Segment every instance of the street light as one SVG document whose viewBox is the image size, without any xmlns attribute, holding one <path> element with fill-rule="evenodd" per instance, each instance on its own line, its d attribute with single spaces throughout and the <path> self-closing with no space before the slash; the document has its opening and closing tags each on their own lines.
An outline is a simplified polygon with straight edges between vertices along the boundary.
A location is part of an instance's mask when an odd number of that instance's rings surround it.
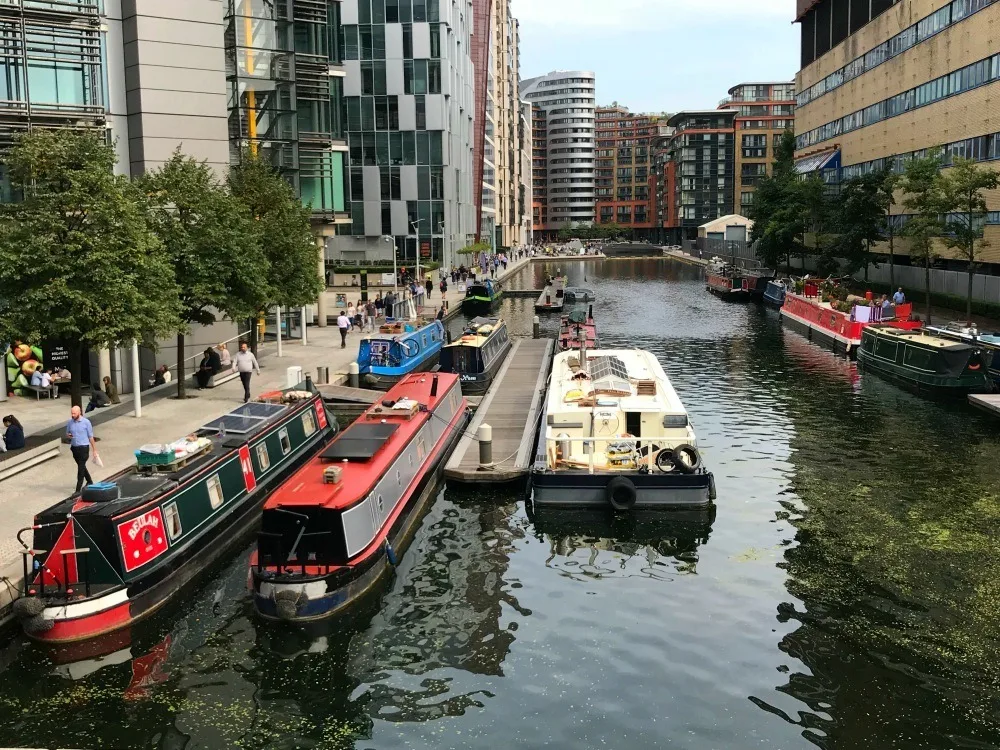
<svg viewBox="0 0 1000 750">
<path fill-rule="evenodd" d="M 423 222 L 422 218 L 414 221 L 409 222 L 412 234 L 417 235 L 417 245 L 415 254 L 416 258 L 415 279 L 418 284 L 420 283 L 419 275 L 420 269 L 420 254 L 419 237 L 417 229 L 417 226 Z"/>
<path fill-rule="evenodd" d="M 393 271 L 393 296 L 396 297 L 397 293 L 397 265 L 395 239 L 391 236 L 387 235 L 383 235 L 382 240 L 392 245 Z"/>
</svg>

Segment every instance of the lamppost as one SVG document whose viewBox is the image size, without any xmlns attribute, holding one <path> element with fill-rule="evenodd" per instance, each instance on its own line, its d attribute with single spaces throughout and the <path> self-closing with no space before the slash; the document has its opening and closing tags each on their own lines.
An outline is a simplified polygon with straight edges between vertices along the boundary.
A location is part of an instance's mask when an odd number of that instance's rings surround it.
<svg viewBox="0 0 1000 750">
<path fill-rule="evenodd" d="M 397 264 L 395 240 L 392 236 L 387 235 L 383 235 L 382 240 L 392 245 L 393 271 L 393 295 L 395 300 L 397 294 L 397 280 L 398 276 L 397 271 Z"/>
<path fill-rule="evenodd" d="M 409 222 L 412 234 L 417 236 L 417 240 L 415 252 L 416 261 L 415 272 L 415 279 L 418 284 L 420 283 L 420 245 L 419 236 L 417 228 L 423 221 L 422 218 L 414 221 Z"/>
</svg>

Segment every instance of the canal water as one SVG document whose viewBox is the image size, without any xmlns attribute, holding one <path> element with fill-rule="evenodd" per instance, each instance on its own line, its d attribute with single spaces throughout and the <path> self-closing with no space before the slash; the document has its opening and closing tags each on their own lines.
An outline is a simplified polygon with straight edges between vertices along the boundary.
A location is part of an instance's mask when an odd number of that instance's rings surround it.
<svg viewBox="0 0 1000 750">
<path fill-rule="evenodd" d="M 855 365 L 782 328 L 776 311 L 720 301 L 704 291 L 700 270 L 662 259 L 560 263 L 571 283 L 593 288 L 601 345 L 654 350 L 690 411 L 718 487 L 717 513 L 712 516 L 657 514 L 615 520 L 604 514 L 534 517 L 519 493 L 440 494 L 390 585 L 348 617 L 306 632 L 262 625 L 252 617 L 244 591 L 249 549 L 215 570 L 182 602 L 100 648 L 110 654 L 96 659 L 81 650 L 53 655 L 17 639 L 0 651 L 0 746 L 103 748 L 483 748 L 768 748 L 994 748 L 1000 745 L 997 665 L 1000 661 L 1000 442 L 997 422 L 963 405 L 925 400 L 858 371 Z M 514 332 L 530 334 L 533 300 L 517 299 L 504 305 Z M 557 266 L 534 265 L 509 286 L 535 289 Z"/>
</svg>

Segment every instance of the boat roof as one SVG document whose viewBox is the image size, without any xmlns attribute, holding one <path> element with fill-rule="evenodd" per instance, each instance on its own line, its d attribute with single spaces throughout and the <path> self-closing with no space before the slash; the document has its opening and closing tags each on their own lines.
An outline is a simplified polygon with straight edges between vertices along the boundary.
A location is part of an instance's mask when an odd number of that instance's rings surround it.
<svg viewBox="0 0 1000 750">
<path fill-rule="evenodd" d="M 458 375 L 447 373 L 417 373 L 406 376 L 390 389 L 382 400 L 372 406 L 310 461 L 289 478 L 266 502 L 265 509 L 284 507 L 320 507 L 328 509 L 346 509 L 364 498 L 428 419 L 434 418 L 431 414 L 458 379 Z M 324 472 L 330 465 L 342 468 L 341 481 L 336 484 L 325 483 Z M 405 399 L 420 405 L 416 411 L 385 406 L 390 403 L 396 404 Z M 436 395 L 430 395 L 436 379 L 438 383 Z M 434 446 L 426 446 L 426 450 L 431 451 Z"/>
<path fill-rule="evenodd" d="M 451 343 L 444 346 L 444 348 L 468 347 L 477 348 L 482 347 L 492 334 L 504 324 L 503 318 L 497 318 L 477 317 L 467 324 L 465 332 L 461 336 Z M 485 326 L 492 326 L 491 330 L 485 333 L 479 333 L 480 329 Z"/>
<path fill-rule="evenodd" d="M 930 347 L 938 350 L 957 351 L 968 350 L 972 348 L 969 344 L 931 333 L 925 329 L 905 330 L 890 326 L 876 325 L 867 326 L 865 330 L 875 334 L 888 336 L 906 340 L 907 342 Z"/>
<path fill-rule="evenodd" d="M 593 406 L 583 406 L 573 401 L 566 402 L 566 395 L 579 390 L 585 397 L 593 392 L 600 401 L 610 400 L 623 411 L 656 412 L 667 414 L 688 414 L 656 356 L 644 349 L 587 350 L 588 377 L 580 376 L 579 351 L 562 352 L 555 356 L 547 406 L 547 414 L 589 411 Z"/>
<path fill-rule="evenodd" d="M 398 341 L 403 340 L 417 336 L 431 328 L 444 328 L 440 321 L 433 320 L 416 328 L 412 331 L 405 331 L 398 333 L 377 333 L 364 337 L 361 341 Z"/>
</svg>

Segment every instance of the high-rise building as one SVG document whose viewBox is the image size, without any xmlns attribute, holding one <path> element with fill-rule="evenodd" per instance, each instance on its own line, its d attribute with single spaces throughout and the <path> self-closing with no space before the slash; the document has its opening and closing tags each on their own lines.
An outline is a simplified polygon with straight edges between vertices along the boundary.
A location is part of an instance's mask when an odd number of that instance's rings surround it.
<svg viewBox="0 0 1000 750">
<path fill-rule="evenodd" d="M 338 235 L 328 243 L 328 257 L 341 261 L 391 259 L 394 251 L 401 265 L 413 264 L 417 259 L 449 265 L 475 234 L 475 209 L 473 201 L 473 68 L 471 58 L 472 0 L 343 0 L 341 7 L 345 76 L 346 125 L 350 154 L 350 235 Z"/>
<path fill-rule="evenodd" d="M 901 172 L 908 158 L 942 146 L 946 165 L 957 155 L 984 162 L 1000 158 L 1000 119 L 997 114 L 1000 95 L 1000 61 L 996 32 L 1000 27 L 1000 1 L 983 0 L 798 0 L 796 17 L 801 29 L 801 69 L 796 78 L 796 166 L 801 173 L 818 172 L 831 184 L 888 165 Z M 984 234 L 990 245 L 981 256 L 986 262 L 1000 263 L 1000 191 L 988 192 Z M 900 224 L 907 220 L 902 206 L 893 209 Z M 936 249 L 944 256 L 954 257 L 954 251 L 942 246 Z M 907 250 L 897 243 L 896 254 Z"/>
<path fill-rule="evenodd" d="M 667 124 L 674 129 L 668 146 L 675 171 L 675 198 L 680 239 L 693 239 L 697 234 L 697 228 L 707 222 L 731 213 L 734 199 L 734 124 L 738 111 L 733 109 L 682 111 L 671 116 Z"/>
<path fill-rule="evenodd" d="M 601 224 L 617 224 L 630 229 L 636 239 L 648 239 L 656 225 L 650 179 L 651 173 L 651 144 L 658 134 L 659 123 L 667 120 L 663 114 L 633 114 L 625 107 L 615 104 L 608 107 L 598 107 L 596 111 L 596 154 L 595 191 L 597 222 Z"/>
<path fill-rule="evenodd" d="M 474 158 L 475 162 L 474 186 L 480 240 L 499 248 L 508 248 L 518 242 L 521 219 L 518 198 L 520 179 L 519 136 L 520 102 L 518 89 L 519 79 L 519 24 L 510 11 L 510 0 L 473 0 L 476 21 L 472 52 L 475 69 L 475 92 L 477 111 Z"/>
<path fill-rule="evenodd" d="M 519 225 L 518 243 L 522 245 L 531 244 L 532 240 L 533 215 L 534 203 L 533 196 L 534 186 L 532 156 L 534 142 L 532 129 L 533 117 L 531 104 L 525 101 L 519 101 L 519 125 L 518 156 L 520 160 L 518 195 Z"/>
<path fill-rule="evenodd" d="M 771 82 L 767 83 L 741 83 L 729 89 L 728 96 L 720 102 L 720 108 L 737 110 L 735 121 L 735 174 L 738 181 L 733 212 L 746 215 L 752 203 L 756 187 L 763 177 L 770 174 L 775 156 L 775 149 L 786 130 L 794 129 L 794 84 L 787 82 Z"/>
<path fill-rule="evenodd" d="M 592 224 L 595 219 L 595 75 L 588 71 L 556 71 L 543 76 L 521 81 L 521 96 L 537 108 L 533 118 L 534 133 L 533 172 L 536 194 L 534 198 L 537 208 L 534 232 L 541 237 L 552 237 L 563 227 L 578 224 Z M 544 192 L 539 192 L 539 185 L 544 185 Z"/>
</svg>

